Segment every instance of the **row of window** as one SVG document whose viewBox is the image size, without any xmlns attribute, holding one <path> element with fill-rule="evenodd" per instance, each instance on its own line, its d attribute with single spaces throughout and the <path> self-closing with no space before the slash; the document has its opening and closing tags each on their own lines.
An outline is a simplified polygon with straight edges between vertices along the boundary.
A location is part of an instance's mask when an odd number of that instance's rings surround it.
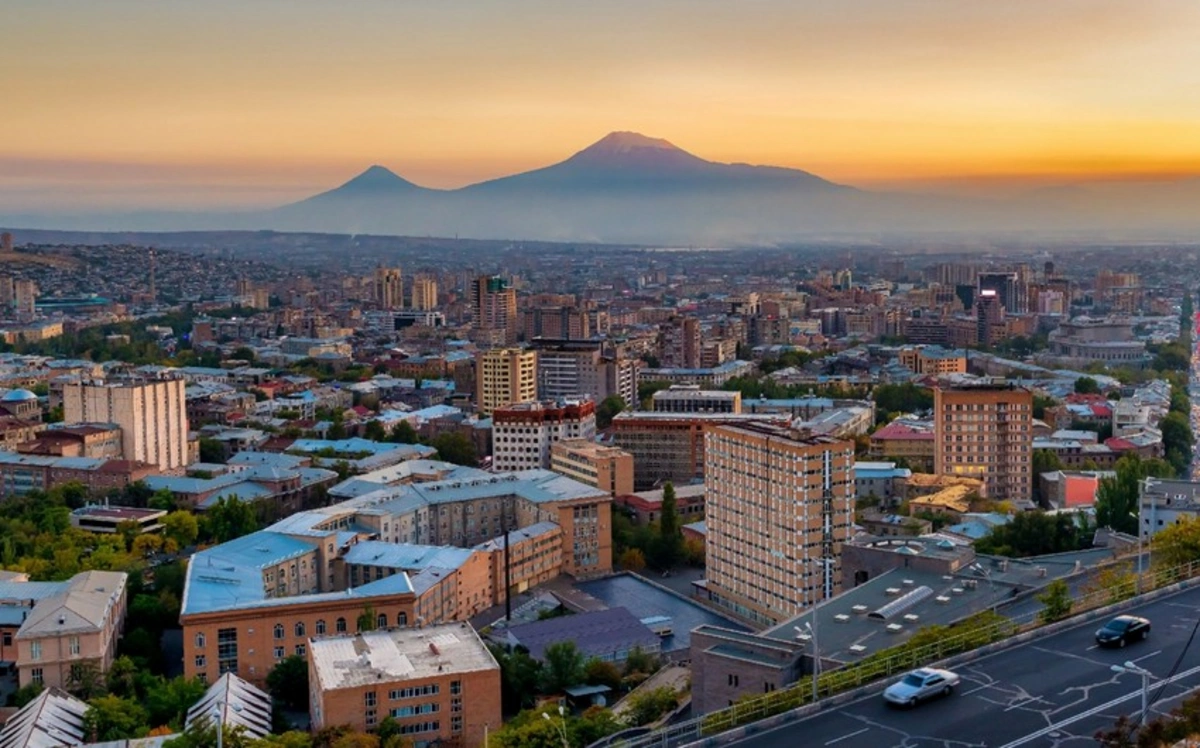
<svg viewBox="0 0 1200 748">
<path fill-rule="evenodd" d="M 68 639 L 68 652 L 70 656 L 79 656 L 81 652 L 81 646 L 79 636 L 70 636 Z M 43 642 L 34 640 L 30 646 L 30 659 L 34 661 L 38 661 L 42 659 L 43 653 Z M 6 641 L 7 645 L 12 641 Z"/>
</svg>

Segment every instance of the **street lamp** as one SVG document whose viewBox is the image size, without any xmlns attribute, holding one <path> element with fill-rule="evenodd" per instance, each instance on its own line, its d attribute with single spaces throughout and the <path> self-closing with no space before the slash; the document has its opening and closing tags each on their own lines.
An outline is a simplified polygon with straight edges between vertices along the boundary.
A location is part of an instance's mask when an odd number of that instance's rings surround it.
<svg viewBox="0 0 1200 748">
<path fill-rule="evenodd" d="M 570 743 L 566 732 L 565 713 L 564 707 L 560 704 L 558 707 L 559 723 L 555 726 L 562 742 L 563 748 L 570 748 Z M 554 724 L 554 720 L 551 718 L 550 714 L 546 712 L 542 712 L 542 718 L 550 723 Z"/>
<path fill-rule="evenodd" d="M 818 639 L 818 620 L 819 608 L 822 602 L 827 599 L 830 591 L 830 567 L 835 563 L 833 559 L 823 558 L 811 558 L 804 561 L 822 565 L 822 598 L 814 603 L 812 610 L 811 622 L 805 622 L 804 627 L 811 639 L 812 643 L 813 672 L 812 679 L 812 700 L 816 702 L 818 695 L 818 683 L 821 667 Z M 799 627 L 795 627 L 798 633 L 803 633 Z"/>
<path fill-rule="evenodd" d="M 1154 677 L 1152 673 L 1145 669 L 1140 667 L 1130 660 L 1121 665 L 1112 665 L 1110 669 L 1114 672 L 1120 674 L 1128 673 L 1141 676 L 1142 680 L 1140 724 L 1146 724 L 1148 715 L 1148 695 L 1150 680 Z"/>
<path fill-rule="evenodd" d="M 217 748 L 223 748 L 224 707 L 227 706 L 231 708 L 236 712 L 240 712 L 242 708 L 241 704 L 236 703 L 232 703 L 222 700 L 213 704 L 209 714 L 215 721 L 216 725 L 216 742 Z"/>
</svg>

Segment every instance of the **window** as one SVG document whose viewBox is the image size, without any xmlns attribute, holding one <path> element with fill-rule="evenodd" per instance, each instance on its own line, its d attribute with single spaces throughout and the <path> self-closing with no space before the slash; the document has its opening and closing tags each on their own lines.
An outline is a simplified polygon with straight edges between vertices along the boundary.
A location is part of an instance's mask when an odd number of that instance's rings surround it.
<svg viewBox="0 0 1200 748">
<path fill-rule="evenodd" d="M 377 712 L 375 708 L 365 709 L 365 723 L 368 728 L 374 726 L 377 721 Z"/>
<path fill-rule="evenodd" d="M 68 640 L 69 655 L 74 656 L 79 656 L 81 649 L 80 644 L 80 640 L 78 636 L 71 636 Z"/>
<path fill-rule="evenodd" d="M 201 670 L 206 668 L 206 655 L 196 655 L 194 661 L 195 668 Z"/>
<path fill-rule="evenodd" d="M 3 646 L 12 646 L 12 633 L 7 631 L 3 633 Z"/>
<path fill-rule="evenodd" d="M 306 628 L 304 622 L 297 622 L 294 627 L 294 632 L 296 637 L 306 637 Z"/>
<path fill-rule="evenodd" d="M 322 619 L 318 619 L 315 624 L 315 630 L 317 635 L 324 635 L 326 632 L 326 622 Z"/>
<path fill-rule="evenodd" d="M 347 626 L 345 618 L 339 617 L 336 621 L 335 625 L 335 629 L 337 633 L 343 633 L 347 631 Z"/>
<path fill-rule="evenodd" d="M 451 681 L 450 686 L 450 693 L 453 695 L 460 695 L 462 690 L 461 685 L 461 681 Z"/>
<path fill-rule="evenodd" d="M 274 647 L 273 655 L 276 660 L 282 660 L 285 655 L 285 648 L 281 646 L 276 646 L 278 647 Z"/>
<path fill-rule="evenodd" d="M 295 655 L 302 657 L 306 655 L 306 644 L 299 644 L 295 646 Z"/>
<path fill-rule="evenodd" d="M 364 693 L 364 705 L 369 708 L 377 706 L 377 695 L 375 691 L 369 691 Z"/>
<path fill-rule="evenodd" d="M 462 731 L 462 715 L 456 715 L 451 717 L 451 726 L 452 732 L 458 733 Z"/>
<path fill-rule="evenodd" d="M 218 629 L 218 666 L 220 675 L 230 671 L 236 674 L 238 666 L 237 632 L 236 628 Z"/>
<path fill-rule="evenodd" d="M 30 658 L 35 661 L 41 660 L 42 656 L 42 643 L 39 641 L 32 641 L 30 649 Z"/>
<path fill-rule="evenodd" d="M 31 681 L 40 685 L 44 683 L 43 676 L 43 668 L 33 668 L 31 671 Z"/>
<path fill-rule="evenodd" d="M 206 638 L 204 633 L 197 633 L 195 636 L 195 647 L 198 649 L 204 649 L 206 642 Z"/>
<path fill-rule="evenodd" d="M 735 687 L 739 686 L 740 680 L 740 676 L 733 674 L 728 674 L 728 686 Z"/>
<path fill-rule="evenodd" d="M 387 624 L 388 619 L 386 613 L 381 613 L 377 616 L 376 627 L 378 629 L 387 629 Z"/>
<path fill-rule="evenodd" d="M 274 638 L 277 640 L 281 640 L 284 638 L 285 632 L 284 626 L 280 623 L 276 623 L 274 627 Z"/>
<path fill-rule="evenodd" d="M 397 622 L 398 626 L 407 626 L 407 613 L 403 612 L 398 613 Z"/>
</svg>

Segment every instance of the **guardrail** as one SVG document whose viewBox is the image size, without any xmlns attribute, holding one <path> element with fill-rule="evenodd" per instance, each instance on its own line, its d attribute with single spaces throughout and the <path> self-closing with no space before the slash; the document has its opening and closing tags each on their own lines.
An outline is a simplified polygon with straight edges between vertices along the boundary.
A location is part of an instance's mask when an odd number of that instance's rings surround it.
<svg viewBox="0 0 1200 748">
<path fill-rule="evenodd" d="M 931 663 L 985 647 L 1024 632 L 1031 632 L 1050 622 L 1042 621 L 1040 612 L 1031 613 L 1026 620 L 1007 618 L 991 611 L 985 611 L 947 628 L 944 635 L 925 645 L 915 646 L 910 642 L 880 651 L 857 662 L 820 674 L 817 683 L 817 699 L 813 699 L 811 679 L 802 679 L 787 688 L 739 701 L 729 707 L 639 736 L 605 743 L 613 748 L 664 748 L 698 740 L 813 704 L 827 697 L 861 688 L 879 680 Z M 1096 569 L 1090 576 L 1094 579 L 1104 572 L 1126 570 L 1108 584 L 1072 598 L 1071 616 L 1116 604 L 1135 596 L 1166 588 L 1200 576 L 1200 561 L 1169 568 L 1145 570 L 1140 576 L 1130 568 L 1130 561 L 1123 559 Z"/>
</svg>

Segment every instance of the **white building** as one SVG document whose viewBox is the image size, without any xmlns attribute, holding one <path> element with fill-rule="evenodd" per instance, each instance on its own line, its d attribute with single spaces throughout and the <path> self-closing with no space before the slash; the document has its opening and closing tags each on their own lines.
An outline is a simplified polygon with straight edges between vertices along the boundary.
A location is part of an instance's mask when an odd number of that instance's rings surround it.
<svg viewBox="0 0 1200 748">
<path fill-rule="evenodd" d="M 591 399 L 582 401 L 525 403 L 494 411 L 492 416 L 493 432 L 493 468 L 499 472 L 550 467 L 551 446 L 559 441 L 575 439 L 593 440 L 596 434 L 595 403 Z"/>
<path fill-rule="evenodd" d="M 122 459 L 151 463 L 166 471 L 184 468 L 188 463 L 188 421 L 186 411 L 185 381 L 181 379 L 141 380 L 67 383 L 63 390 L 64 421 L 68 423 L 112 423 L 120 427 L 122 434 Z"/>
</svg>

